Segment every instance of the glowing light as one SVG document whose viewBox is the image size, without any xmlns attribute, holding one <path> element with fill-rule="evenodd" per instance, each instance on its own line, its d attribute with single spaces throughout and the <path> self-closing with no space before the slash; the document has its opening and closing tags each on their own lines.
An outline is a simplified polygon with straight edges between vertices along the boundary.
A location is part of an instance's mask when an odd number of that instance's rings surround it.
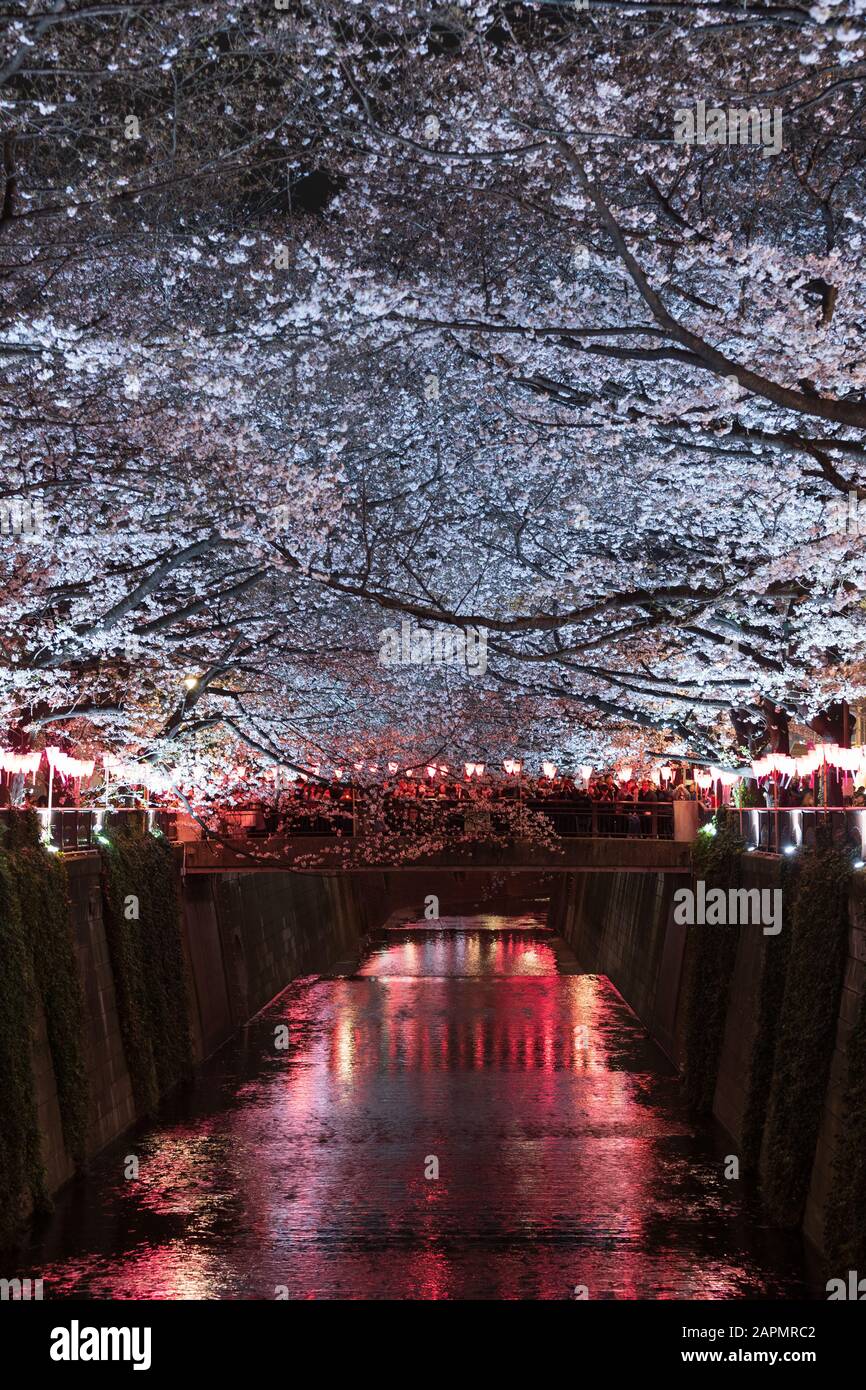
<svg viewBox="0 0 866 1390">
<path fill-rule="evenodd" d="M 391 775 L 395 775 L 398 771 L 400 765 L 396 762 L 387 762 L 388 770 Z"/>
<path fill-rule="evenodd" d="M 819 753 L 813 749 L 804 754 L 800 755 L 794 759 L 798 776 L 803 777 L 810 775 L 816 771 L 822 763 L 822 759 Z"/>
<path fill-rule="evenodd" d="M 731 786 L 740 780 L 740 774 L 735 771 L 714 766 L 710 769 L 713 779 L 720 781 L 725 786 Z"/>
<path fill-rule="evenodd" d="M 9 750 L 0 750 L 0 768 L 11 773 L 35 774 L 39 769 L 44 752 L 50 767 L 54 767 L 61 775 L 77 777 L 91 777 L 95 765 L 92 760 L 80 760 L 63 753 L 59 748 L 51 747 L 44 750 L 36 750 L 22 755 Z"/>
<path fill-rule="evenodd" d="M 94 760 L 82 760 L 69 756 L 56 747 L 52 746 L 45 749 L 45 755 L 48 761 L 50 769 L 55 770 L 64 776 L 81 777 L 91 777 L 94 769 Z"/>
<path fill-rule="evenodd" d="M 548 780 L 552 780 L 555 778 L 557 771 L 557 765 L 549 761 L 544 761 L 542 764 L 542 770 L 544 775 Z"/>
<path fill-rule="evenodd" d="M 199 682 L 198 678 L 189 674 L 188 676 L 184 678 L 184 685 L 189 692 L 198 686 Z"/>
<path fill-rule="evenodd" d="M 856 773 L 863 761 L 863 748 L 856 746 L 848 749 L 839 748 L 836 752 L 834 761 L 837 766 L 852 773 Z"/>
</svg>

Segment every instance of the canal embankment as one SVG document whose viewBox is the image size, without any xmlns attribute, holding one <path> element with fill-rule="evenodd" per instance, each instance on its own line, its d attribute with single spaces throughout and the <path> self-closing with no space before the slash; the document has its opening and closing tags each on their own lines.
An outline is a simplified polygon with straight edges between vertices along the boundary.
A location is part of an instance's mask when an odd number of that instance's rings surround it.
<svg viewBox="0 0 866 1390">
<path fill-rule="evenodd" d="M 679 920 L 675 895 L 684 880 L 666 873 L 587 873 L 562 876 L 552 888 L 550 926 L 570 943 L 583 969 L 607 976 L 681 1073 L 696 1113 L 716 1121 L 727 1133 L 743 1170 L 755 1173 L 766 1199 L 769 1218 L 784 1226 L 799 1225 L 814 1248 L 832 1260 L 864 1259 L 864 1163 L 862 1149 L 866 1122 L 866 886 L 856 873 L 840 888 L 816 856 L 814 865 L 793 866 L 775 856 L 746 853 L 736 855 L 736 885 L 746 890 L 781 891 L 785 905 L 781 932 L 765 931 L 761 925 L 691 926 Z"/>
<path fill-rule="evenodd" d="M 38 827 L 22 827 L 17 840 L 0 849 L 0 1078 L 0 1238 L 9 1241 L 29 1214 L 38 1210 L 97 1153 L 155 1110 L 161 1100 L 294 979 L 358 957 L 361 941 L 371 925 L 352 877 L 269 873 L 182 877 L 182 851 L 139 826 L 105 837 L 102 850 L 67 856 L 48 855 L 39 842 Z"/>
</svg>

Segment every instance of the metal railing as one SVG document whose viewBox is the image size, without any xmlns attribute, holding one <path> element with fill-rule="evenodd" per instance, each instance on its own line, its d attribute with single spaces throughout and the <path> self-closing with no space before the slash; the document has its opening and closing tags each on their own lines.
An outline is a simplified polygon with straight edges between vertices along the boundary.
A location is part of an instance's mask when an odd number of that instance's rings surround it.
<svg viewBox="0 0 866 1390">
<path fill-rule="evenodd" d="M 562 839 L 587 838 L 674 838 L 674 803 L 649 801 L 529 798 L 504 802 L 493 799 L 462 800 L 435 797 L 391 798 L 385 801 L 377 828 L 368 822 L 363 796 L 353 796 L 351 802 L 296 804 L 287 815 L 261 806 L 218 811 L 214 828 L 226 839 L 272 838 L 349 838 L 379 828 L 410 835 L 441 829 L 471 839 L 513 833 L 515 808 L 520 805 L 546 818 L 555 834 Z M 198 831 L 185 813 L 155 808 L 35 807 L 42 824 L 43 839 L 54 848 L 70 854 L 96 848 L 114 820 L 135 815 L 146 828 L 159 830 L 172 842 L 198 836 Z M 757 847 L 777 852 L 779 845 L 809 843 L 810 831 L 790 822 L 799 811 L 757 809 L 731 810 L 740 816 L 742 838 Z M 866 830 L 866 811 L 855 810 L 846 814 L 863 818 Z M 17 811 L 0 807 L 0 820 Z M 812 815 L 843 815 L 847 813 L 814 811 Z M 179 821 L 191 822 L 181 832 Z"/>
<path fill-rule="evenodd" d="M 825 828 L 834 844 L 863 856 L 866 845 L 866 807 L 803 807 L 731 808 L 726 811 L 737 819 L 741 836 L 749 849 L 770 853 L 795 853 L 800 849 L 816 845 L 820 827 Z"/>
<path fill-rule="evenodd" d="M 563 838 L 586 837 L 639 837 L 673 839 L 673 802 L 646 802 L 626 800 L 594 801 L 585 804 L 570 802 L 556 802 L 543 799 L 526 801 L 526 805 L 549 819 L 557 834 Z"/>
<path fill-rule="evenodd" d="M 42 840 L 53 849 L 69 854 L 93 849 L 100 844 L 100 837 L 110 826 L 112 820 L 125 816 L 136 816 L 148 829 L 158 829 L 171 841 L 177 841 L 176 813 L 162 810 L 138 808 L 112 808 L 108 810 L 97 808 L 64 807 L 58 808 L 33 807 L 40 821 Z M 16 808 L 0 807 L 0 823 L 18 812 Z"/>
<path fill-rule="evenodd" d="M 274 810 L 263 807 L 239 808 L 218 813 L 219 831 L 223 834 L 240 838 L 279 835 L 289 838 L 326 835 L 350 837 L 356 833 L 356 803 L 354 793 L 349 801 L 293 802 L 289 811 Z"/>
<path fill-rule="evenodd" d="M 544 815 L 559 838 L 606 837 L 642 837 L 673 839 L 673 806 L 671 802 L 597 801 L 570 801 L 547 798 L 526 798 L 520 802 L 525 808 Z M 422 831 L 435 828 L 451 830 L 459 834 L 482 836 L 486 833 L 506 833 L 512 823 L 508 810 L 495 800 L 456 801 L 423 797 L 415 799 L 394 798 L 386 807 L 386 820 L 390 828 Z M 518 805 L 516 798 L 509 803 L 512 810 Z"/>
</svg>

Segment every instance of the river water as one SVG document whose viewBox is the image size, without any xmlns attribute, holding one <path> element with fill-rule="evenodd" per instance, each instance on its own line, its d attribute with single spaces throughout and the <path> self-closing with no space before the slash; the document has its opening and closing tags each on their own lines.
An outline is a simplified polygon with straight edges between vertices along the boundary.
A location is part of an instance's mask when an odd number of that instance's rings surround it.
<svg viewBox="0 0 866 1390">
<path fill-rule="evenodd" d="M 23 1258 L 21 1273 L 45 1279 L 45 1298 L 413 1298 L 650 1299 L 808 1296 L 800 1240 L 768 1231 L 747 1184 L 724 1178 L 725 1141 L 685 1117 L 674 1071 L 606 978 L 581 973 L 569 950 L 536 920 L 481 917 L 410 926 L 383 933 L 353 975 L 298 980 L 200 1070 L 193 1085 L 163 1110 L 157 1120 L 95 1159 L 87 1177 L 66 1190 Z M 131 1155 L 138 1159 L 138 1179 L 126 1178 Z"/>
</svg>

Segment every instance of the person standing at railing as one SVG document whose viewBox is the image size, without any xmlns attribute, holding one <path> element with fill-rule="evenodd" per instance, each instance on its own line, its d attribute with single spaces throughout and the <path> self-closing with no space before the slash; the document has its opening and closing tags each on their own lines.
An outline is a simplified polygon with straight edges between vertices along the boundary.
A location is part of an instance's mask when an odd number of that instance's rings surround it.
<svg viewBox="0 0 866 1390">
<path fill-rule="evenodd" d="M 643 836 L 649 836 L 655 833 L 656 823 L 655 804 L 657 800 L 657 795 L 652 783 L 648 779 L 644 779 L 640 784 L 637 791 L 637 799 L 640 816 L 641 832 Z"/>
</svg>

